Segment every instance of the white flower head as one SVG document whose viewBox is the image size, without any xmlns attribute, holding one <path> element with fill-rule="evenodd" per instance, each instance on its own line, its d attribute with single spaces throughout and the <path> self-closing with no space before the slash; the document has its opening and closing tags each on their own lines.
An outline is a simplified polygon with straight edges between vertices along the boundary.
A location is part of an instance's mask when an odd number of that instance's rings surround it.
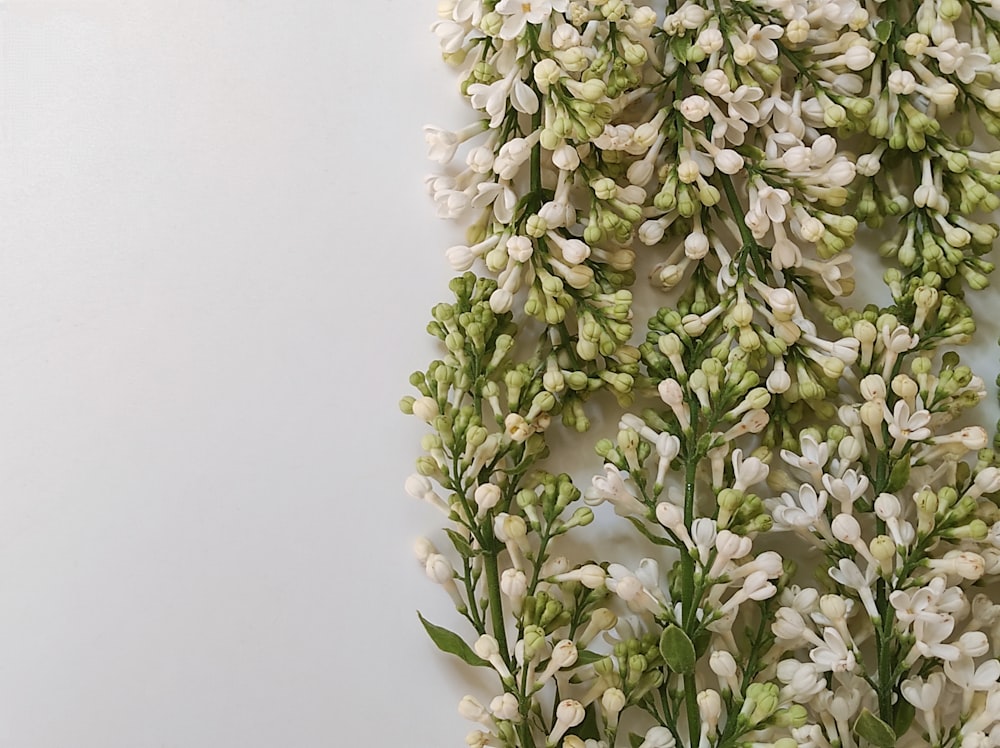
<svg viewBox="0 0 1000 748">
<path fill-rule="evenodd" d="M 778 58 L 778 48 L 774 40 L 780 39 L 783 33 L 782 27 L 774 24 L 763 26 L 759 24 L 753 24 L 746 30 L 747 44 L 753 47 L 758 57 L 766 61 L 772 61 Z"/>
<path fill-rule="evenodd" d="M 936 46 L 927 49 L 926 53 L 936 58 L 941 72 L 946 75 L 954 74 L 959 80 L 966 84 L 972 83 L 979 72 L 985 69 L 991 63 L 988 54 L 973 50 L 970 44 L 958 41 L 955 37 L 949 37 Z"/>
<path fill-rule="evenodd" d="M 516 39 L 525 29 L 527 24 L 540 24 L 549 18 L 553 12 L 565 12 L 569 5 L 569 0 L 501 0 L 496 6 L 495 10 L 506 18 L 500 32 L 500 37 L 505 40 Z"/>
</svg>

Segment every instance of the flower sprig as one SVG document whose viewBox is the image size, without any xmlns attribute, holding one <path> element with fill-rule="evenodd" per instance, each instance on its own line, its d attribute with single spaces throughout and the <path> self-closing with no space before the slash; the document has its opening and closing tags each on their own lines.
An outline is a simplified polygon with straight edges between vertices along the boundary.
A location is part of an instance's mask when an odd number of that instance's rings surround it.
<svg viewBox="0 0 1000 748">
<path fill-rule="evenodd" d="M 427 182 L 440 214 L 465 224 L 467 243 L 448 250 L 455 301 L 435 307 L 430 329 L 447 353 L 410 379 L 417 392 L 401 405 L 431 428 L 406 491 L 443 513 L 450 550 L 421 538 L 415 550 L 428 576 L 443 587 L 464 619 L 462 634 L 422 621 L 438 647 L 497 675 L 493 694 L 462 699 L 460 713 L 477 724 L 467 745 L 552 748 L 797 746 L 1000 745 L 1000 608 L 978 589 L 1000 572 L 1000 465 L 986 429 L 955 419 L 977 410 L 987 388 L 952 348 L 972 341 L 976 327 L 967 296 L 988 286 L 988 256 L 1000 232 L 985 214 L 999 207 L 1000 159 L 986 142 L 1000 133 L 1000 11 L 977 0 L 907 0 L 894 4 L 843 0 L 684 0 L 659 10 L 626 0 L 444 0 L 434 29 L 477 119 L 463 130 L 426 129 L 432 156 L 449 170 Z M 550 435 L 557 418 L 579 432 L 591 425 L 583 404 L 602 389 L 618 396 L 617 431 L 597 441 L 598 466 L 585 493 L 551 465 Z M 671 295 L 633 345 L 635 267 L 650 257 L 652 287 Z M 877 245 L 885 264 L 883 301 L 850 299 L 856 284 L 852 254 Z M 584 528 L 624 520 L 634 542 L 629 550 L 595 544 Z"/>
</svg>

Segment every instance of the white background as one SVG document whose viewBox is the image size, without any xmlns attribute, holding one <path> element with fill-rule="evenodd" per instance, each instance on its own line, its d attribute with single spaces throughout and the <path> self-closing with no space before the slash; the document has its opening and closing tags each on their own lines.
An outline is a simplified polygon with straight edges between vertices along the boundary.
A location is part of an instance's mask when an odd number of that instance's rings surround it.
<svg viewBox="0 0 1000 748">
<path fill-rule="evenodd" d="M 428 122 L 457 127 L 468 116 L 428 29 L 435 16 L 433 0 L 8 0 L 0 5 L 0 748 L 276 748 L 461 745 L 468 726 L 457 715 L 462 669 L 434 652 L 415 619 L 416 607 L 441 624 L 457 621 L 442 593 L 426 580 L 409 551 L 413 538 L 436 528 L 436 517 L 400 490 L 417 454 L 420 429 L 396 410 L 409 373 L 437 354 L 423 330 L 430 306 L 447 295 L 443 251 L 460 234 L 436 220 L 421 183 L 427 165 L 420 127 Z"/>
<path fill-rule="evenodd" d="M 411 557 L 411 541 L 436 521 L 400 489 L 417 453 L 420 430 L 395 404 L 409 389 L 407 375 L 435 355 L 424 329 L 430 306 L 444 296 L 450 272 L 441 254 L 455 230 L 435 219 L 421 181 L 427 170 L 421 125 L 463 115 L 453 77 L 440 61 L 433 35 L 434 3 L 326 0 L 9 0 L 0 6 L 0 659 L 0 746 L 12 748 L 264 748 L 461 745 L 467 728 L 454 709 L 463 690 L 418 626 L 416 607 L 444 624 L 450 608 Z"/>
</svg>

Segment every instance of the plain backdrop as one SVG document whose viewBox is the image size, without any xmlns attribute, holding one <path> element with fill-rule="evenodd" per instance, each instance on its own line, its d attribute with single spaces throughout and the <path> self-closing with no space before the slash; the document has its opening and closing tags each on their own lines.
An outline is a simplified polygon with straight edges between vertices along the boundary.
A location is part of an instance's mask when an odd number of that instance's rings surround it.
<svg viewBox="0 0 1000 748">
<path fill-rule="evenodd" d="M 454 710 L 463 690 L 420 631 L 414 609 L 446 623 L 449 606 L 412 558 L 410 542 L 436 522 L 400 487 L 418 453 L 419 427 L 397 411 L 410 372 L 435 355 L 423 328 L 451 273 L 441 255 L 456 230 L 435 219 L 421 181 L 428 169 L 421 125 L 466 115 L 430 32 L 435 3 L 331 0 L 9 0 L 0 5 L 0 723 L 2 748 L 276 748 L 461 744 L 467 728 Z"/>
<path fill-rule="evenodd" d="M 429 30 L 433 0 L 8 0 L 0 4 L 0 748 L 292 748 L 462 745 L 469 726 L 455 712 L 465 686 L 461 668 L 435 652 L 415 620 L 417 607 L 438 623 L 457 624 L 446 597 L 426 580 L 409 549 L 415 536 L 435 531 L 438 518 L 402 492 L 422 431 L 396 409 L 409 373 L 437 354 L 423 328 L 432 304 L 446 297 L 449 271 L 441 251 L 461 235 L 435 218 L 421 181 L 427 171 L 422 124 L 460 125 L 469 117 Z"/>
</svg>

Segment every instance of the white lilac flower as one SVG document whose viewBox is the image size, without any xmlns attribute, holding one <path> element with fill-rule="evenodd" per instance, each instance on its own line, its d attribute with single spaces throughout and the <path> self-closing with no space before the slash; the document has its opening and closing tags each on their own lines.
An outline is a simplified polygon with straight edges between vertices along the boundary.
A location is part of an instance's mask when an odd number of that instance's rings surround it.
<svg viewBox="0 0 1000 748">
<path fill-rule="evenodd" d="M 823 470 L 829 459 L 829 444 L 825 441 L 818 441 L 812 434 L 807 432 L 800 437 L 800 448 L 801 454 L 796 454 L 788 450 L 782 449 L 779 454 L 784 462 L 805 472 L 815 481 L 821 481 Z"/>
<path fill-rule="evenodd" d="M 972 657 L 963 656 L 953 661 L 944 662 L 944 672 L 948 679 L 964 690 L 977 691 L 987 691 L 996 686 L 1000 678 L 1000 661 L 993 659 L 987 660 L 977 666 Z"/>
<path fill-rule="evenodd" d="M 911 413 L 910 406 L 903 400 L 898 400 L 891 413 L 887 406 L 883 406 L 889 433 L 896 441 L 894 449 L 898 451 L 906 442 L 927 440 L 932 433 L 928 427 L 931 421 L 931 413 L 925 409 L 919 409 Z"/>
<path fill-rule="evenodd" d="M 944 615 L 933 619 L 918 618 L 913 623 L 914 646 L 909 659 L 915 660 L 920 656 L 927 658 L 935 658 L 947 661 L 956 659 L 962 655 L 957 646 L 944 642 L 953 634 L 955 623 L 954 617 Z"/>
<path fill-rule="evenodd" d="M 769 24 L 765 26 L 754 24 L 746 29 L 747 43 L 754 48 L 758 58 L 767 61 L 774 61 L 778 55 L 778 48 L 774 40 L 780 39 L 783 33 L 782 27 L 775 24 Z"/>
<path fill-rule="evenodd" d="M 776 527 L 784 529 L 796 529 L 801 530 L 814 529 L 820 526 L 825 526 L 826 521 L 824 513 L 827 499 L 826 491 L 817 492 L 811 484 L 802 484 L 799 490 L 797 499 L 788 493 L 782 493 L 780 501 L 772 499 L 769 505 Z"/>
<path fill-rule="evenodd" d="M 829 474 L 823 474 L 822 482 L 831 497 L 841 503 L 841 512 L 849 512 L 853 506 L 855 501 L 863 496 L 869 487 L 869 478 L 853 469 L 848 469 L 839 477 L 835 477 Z"/>
<path fill-rule="evenodd" d="M 637 612 L 648 611 L 658 613 L 662 610 L 663 605 L 660 599 L 662 595 L 656 587 L 651 588 L 645 586 L 637 573 L 633 573 L 624 565 L 612 563 L 608 566 L 606 584 L 607 588 L 627 604 L 630 610 Z"/>
<path fill-rule="evenodd" d="M 626 485 L 621 473 L 613 464 L 605 464 L 605 476 L 595 476 L 592 480 L 593 492 L 585 499 L 589 505 L 596 505 L 607 501 L 611 503 L 616 513 L 622 516 L 636 515 L 641 516 L 646 513 L 646 506 L 634 496 Z"/>
<path fill-rule="evenodd" d="M 445 165 L 451 161 L 460 145 L 484 130 L 483 121 L 473 123 L 459 131 L 455 132 L 431 125 L 424 126 L 424 134 L 429 150 L 429 159 Z"/>
<path fill-rule="evenodd" d="M 832 627 L 825 627 L 823 631 L 823 644 L 815 647 L 809 652 L 810 659 L 820 668 L 824 671 L 831 671 L 836 673 L 853 671 L 857 664 L 856 658 L 852 649 L 848 647 L 840 633 Z"/>
<path fill-rule="evenodd" d="M 837 567 L 828 569 L 829 576 L 841 585 L 857 592 L 858 596 L 872 620 L 877 621 L 881 620 L 881 614 L 875 601 L 872 588 L 877 575 L 877 567 L 873 564 L 868 564 L 866 571 L 863 574 L 857 564 L 850 559 L 842 558 L 839 562 Z"/>
<path fill-rule="evenodd" d="M 944 40 L 935 47 L 929 47 L 925 53 L 936 58 L 941 72 L 947 75 L 952 73 L 961 81 L 966 84 L 972 83 L 979 72 L 986 69 L 990 62 L 990 57 L 985 53 L 973 50 L 970 44 L 958 41 L 954 36 Z"/>
<path fill-rule="evenodd" d="M 469 28 L 464 24 L 447 20 L 443 20 L 434 23 L 431 28 L 440 41 L 442 52 L 447 55 L 459 52 L 465 44 L 469 35 Z"/>
<path fill-rule="evenodd" d="M 519 112 L 530 114 L 538 111 L 539 103 L 537 94 L 520 79 L 520 68 L 512 67 L 506 76 L 490 84 L 474 83 L 468 87 L 469 98 L 473 107 L 490 115 L 489 128 L 497 128 L 509 114 L 508 102 Z"/>
<path fill-rule="evenodd" d="M 539 24 L 549 18 L 553 12 L 565 12 L 569 5 L 569 0 L 501 0 L 496 6 L 495 10 L 505 17 L 500 33 L 500 37 L 505 40 L 515 39 L 522 34 L 528 24 Z"/>
<path fill-rule="evenodd" d="M 792 659 L 786 659 L 779 662 L 776 669 L 776 673 L 778 680 L 785 684 L 783 695 L 793 702 L 803 704 L 810 702 L 816 696 L 826 690 L 826 680 L 824 676 L 825 669 L 813 662 L 807 663 Z"/>
<path fill-rule="evenodd" d="M 724 98 L 728 106 L 729 117 L 750 124 L 756 124 L 760 119 L 760 113 L 755 103 L 763 98 L 763 90 L 756 86 L 741 85 Z"/>
<path fill-rule="evenodd" d="M 900 688 L 900 692 L 905 700 L 914 706 L 922 715 L 932 744 L 938 743 L 938 725 L 937 710 L 945 685 L 945 675 L 940 672 L 934 672 L 925 679 L 918 677 L 909 678 L 903 681 Z"/>
<path fill-rule="evenodd" d="M 767 478 L 769 471 L 768 465 L 758 458 L 752 456 L 744 459 L 742 449 L 734 449 L 731 457 L 734 475 L 734 482 L 733 486 L 736 490 L 743 491 Z"/>
</svg>

